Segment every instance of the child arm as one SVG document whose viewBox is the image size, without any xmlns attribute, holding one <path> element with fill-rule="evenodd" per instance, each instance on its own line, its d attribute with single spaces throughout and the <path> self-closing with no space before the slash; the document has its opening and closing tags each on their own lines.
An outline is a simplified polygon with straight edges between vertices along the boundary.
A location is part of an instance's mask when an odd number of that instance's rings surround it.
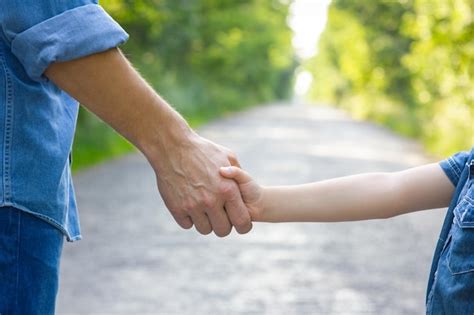
<svg viewBox="0 0 474 315">
<path fill-rule="evenodd" d="M 249 208 L 254 221 L 277 222 L 289 222 L 293 221 L 308 222 L 327 222 L 361 220 L 387 218 L 406 213 L 422 210 L 448 206 L 454 187 L 439 165 L 435 163 L 393 173 L 371 173 L 337 178 L 303 185 L 287 186 L 260 187 L 247 173 L 235 167 L 223 168 L 220 173 L 225 177 L 234 179 L 239 183 L 243 197 Z"/>
</svg>

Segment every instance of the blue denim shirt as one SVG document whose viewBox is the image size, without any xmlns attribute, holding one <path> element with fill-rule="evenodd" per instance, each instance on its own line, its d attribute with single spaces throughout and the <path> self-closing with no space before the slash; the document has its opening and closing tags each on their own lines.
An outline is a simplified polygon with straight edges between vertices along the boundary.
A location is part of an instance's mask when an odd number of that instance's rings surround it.
<svg viewBox="0 0 474 315">
<path fill-rule="evenodd" d="M 81 238 L 73 186 L 71 176 L 69 155 L 71 150 L 79 103 L 42 75 L 51 63 L 58 61 L 68 61 L 116 47 L 127 40 L 128 35 L 95 1 L 89 0 L 0 0 L 0 153 L 1 157 L 0 172 L 0 206 L 11 206 L 33 214 L 49 222 L 62 231 L 70 242 Z"/>
<path fill-rule="evenodd" d="M 452 315 L 474 314 L 474 146 L 470 152 L 461 152 L 441 162 L 440 165 L 453 184 L 456 188 L 445 219 L 434 255 L 427 291 L 427 314 L 443 314 Z"/>
</svg>

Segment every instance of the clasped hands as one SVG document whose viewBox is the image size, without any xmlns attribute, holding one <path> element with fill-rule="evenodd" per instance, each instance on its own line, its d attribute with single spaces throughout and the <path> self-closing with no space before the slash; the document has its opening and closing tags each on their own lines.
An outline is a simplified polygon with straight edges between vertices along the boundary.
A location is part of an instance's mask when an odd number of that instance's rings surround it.
<svg viewBox="0 0 474 315">
<path fill-rule="evenodd" d="M 213 231 L 219 237 L 227 236 L 234 226 L 238 233 L 244 234 L 250 231 L 252 227 L 251 213 L 243 201 L 237 182 L 220 174 L 221 167 L 235 166 L 240 167 L 239 163 L 233 152 L 226 148 L 201 137 L 192 131 L 191 134 L 180 140 L 178 145 L 168 145 L 165 155 L 158 156 L 154 159 L 149 159 L 156 173 L 158 188 L 165 204 L 176 221 L 182 228 L 189 229 L 194 226 L 199 233 L 206 235 Z"/>
</svg>

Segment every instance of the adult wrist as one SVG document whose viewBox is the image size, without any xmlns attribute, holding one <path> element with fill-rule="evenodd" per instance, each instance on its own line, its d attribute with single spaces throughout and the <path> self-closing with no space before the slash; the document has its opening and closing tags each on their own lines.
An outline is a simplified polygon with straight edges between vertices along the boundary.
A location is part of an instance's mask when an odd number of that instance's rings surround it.
<svg viewBox="0 0 474 315">
<path fill-rule="evenodd" d="M 163 169 L 172 157 L 185 147 L 187 147 L 197 135 L 189 126 L 185 120 L 176 112 L 166 104 L 167 107 L 154 121 L 149 128 L 146 128 L 146 133 L 139 141 L 138 147 L 143 153 L 149 161 L 153 168 L 156 170 Z"/>
</svg>

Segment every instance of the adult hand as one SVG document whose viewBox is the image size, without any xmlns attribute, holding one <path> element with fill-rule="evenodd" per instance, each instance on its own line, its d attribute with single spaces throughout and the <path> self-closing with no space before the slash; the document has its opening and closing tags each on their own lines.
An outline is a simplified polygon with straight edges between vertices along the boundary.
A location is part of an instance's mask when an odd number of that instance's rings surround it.
<svg viewBox="0 0 474 315">
<path fill-rule="evenodd" d="M 148 157 L 156 173 L 158 187 L 163 200 L 178 224 L 185 229 L 189 229 L 194 225 L 201 234 L 208 234 L 213 231 L 218 236 L 223 237 L 229 234 L 233 225 L 240 234 L 248 233 L 252 227 L 250 215 L 243 201 L 237 184 L 232 180 L 226 179 L 220 176 L 219 167 L 232 165 L 239 166 L 237 159 L 230 150 L 201 137 L 192 132 L 186 139 L 177 145 L 167 144 L 166 156 Z"/>
</svg>

